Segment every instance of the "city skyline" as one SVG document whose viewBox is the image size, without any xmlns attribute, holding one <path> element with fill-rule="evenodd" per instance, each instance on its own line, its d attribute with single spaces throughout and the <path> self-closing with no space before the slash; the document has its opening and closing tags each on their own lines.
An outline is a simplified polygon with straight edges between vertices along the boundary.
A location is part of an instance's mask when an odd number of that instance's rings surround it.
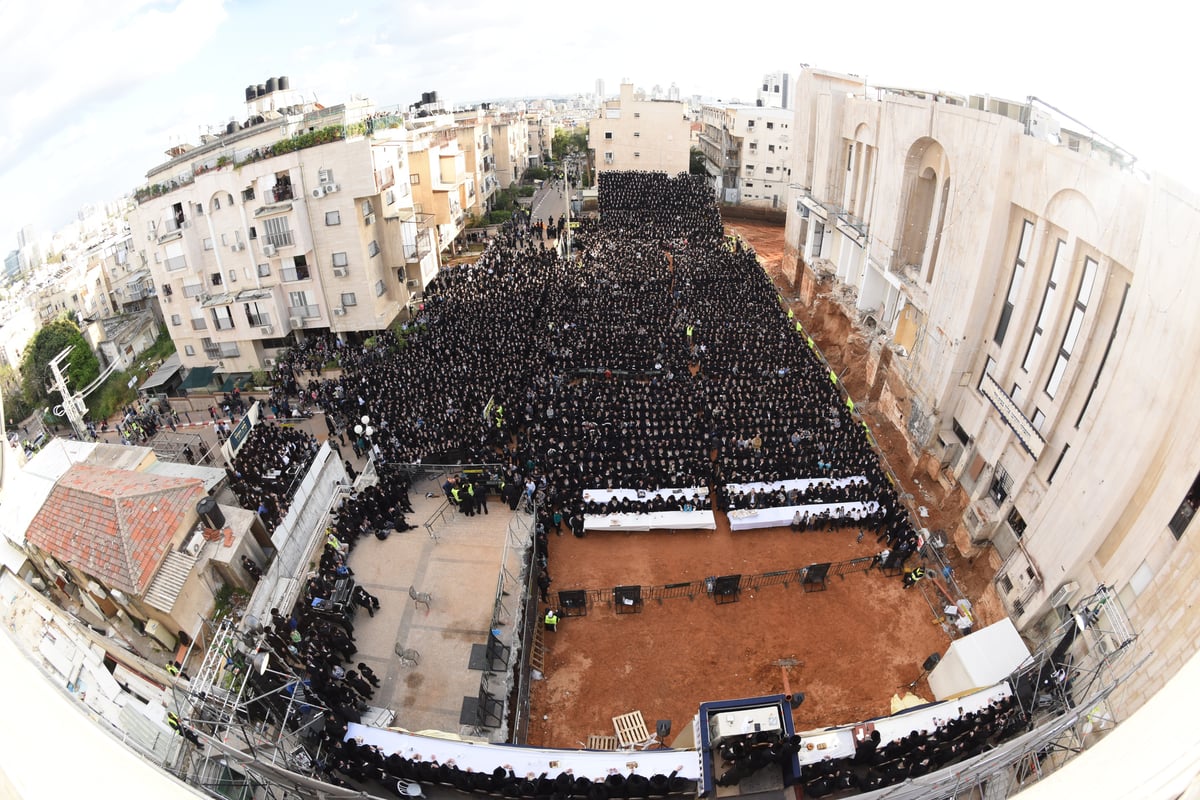
<svg viewBox="0 0 1200 800">
<path fill-rule="evenodd" d="M 1 250 L 14 247 L 16 231 L 27 224 L 44 233 L 61 228 L 84 204 L 104 202 L 145 182 L 145 172 L 166 159 L 164 150 L 243 114 L 243 87 L 283 74 L 307 97 L 331 106 L 360 94 L 383 106 L 408 105 L 431 89 L 453 104 L 507 97 L 567 97 L 590 94 L 599 78 L 613 96 L 624 78 L 645 89 L 677 83 L 682 95 L 752 102 L 757 82 L 769 71 L 798 72 L 802 64 L 861 75 L 871 83 L 992 95 L 1018 101 L 1035 94 L 1076 117 L 1139 158 L 1139 164 L 1194 187 L 1200 185 L 1200 155 L 1174 144 L 1195 113 L 1164 78 L 1183 72 L 1187 50 L 1183 25 L 1161 29 L 1149 9 L 1132 19 L 1102 19 L 1026 2 L 1009 5 L 1002 19 L 973 18 L 961 6 L 938 2 L 916 7 L 870 2 L 853 9 L 864 25 L 851 25 L 840 10 L 763 1 L 746 8 L 742 36 L 730 36 L 719 19 L 682 9 L 618 2 L 593 15 L 567 6 L 544 14 L 518 14 L 494 4 L 467 1 L 450 14 L 428 2 L 404 2 L 399 13 L 378 6 L 215 0 L 122 0 L 102 7 L 74 0 L 50 11 L 36 5 L 13 8 L 0 26 L 8 66 L 0 80 L 0 178 Z"/>
</svg>

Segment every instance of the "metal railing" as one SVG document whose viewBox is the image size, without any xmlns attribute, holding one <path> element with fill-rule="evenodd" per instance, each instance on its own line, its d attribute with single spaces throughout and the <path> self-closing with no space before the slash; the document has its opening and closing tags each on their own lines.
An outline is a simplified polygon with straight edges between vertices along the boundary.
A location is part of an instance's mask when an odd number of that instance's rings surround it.
<svg viewBox="0 0 1200 800">
<path fill-rule="evenodd" d="M 803 585 L 813 567 L 826 566 L 825 581 L 835 577 L 845 580 L 847 575 L 865 574 L 871 570 L 877 561 L 873 555 L 839 562 L 823 562 L 802 567 L 752 574 L 741 574 L 739 590 L 756 590 L 769 586 L 780 586 Z M 689 600 L 714 594 L 715 576 L 700 580 L 679 582 L 641 587 L 643 600 L 655 600 L 662 604 L 667 600 L 685 598 Z M 583 591 L 586 608 L 592 608 L 613 605 L 613 588 L 573 590 Z"/>
</svg>

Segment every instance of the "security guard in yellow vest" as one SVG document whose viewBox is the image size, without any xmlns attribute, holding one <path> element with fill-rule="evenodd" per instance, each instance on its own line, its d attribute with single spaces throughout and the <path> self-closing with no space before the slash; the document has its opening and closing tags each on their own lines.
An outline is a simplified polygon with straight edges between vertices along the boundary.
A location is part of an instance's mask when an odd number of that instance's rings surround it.
<svg viewBox="0 0 1200 800">
<path fill-rule="evenodd" d="M 558 620 L 557 610 L 552 609 L 548 609 L 544 618 L 544 626 L 547 631 L 552 632 L 556 632 L 556 628 Z"/>
</svg>

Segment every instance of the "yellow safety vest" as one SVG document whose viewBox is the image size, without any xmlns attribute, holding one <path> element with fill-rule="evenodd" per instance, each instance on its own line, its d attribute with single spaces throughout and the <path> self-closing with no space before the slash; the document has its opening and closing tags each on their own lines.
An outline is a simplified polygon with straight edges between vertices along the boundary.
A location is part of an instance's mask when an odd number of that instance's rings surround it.
<svg viewBox="0 0 1200 800">
<path fill-rule="evenodd" d="M 545 617 L 545 625 L 556 625 L 558 619 L 557 614 L 553 612 L 548 612 Z"/>
</svg>

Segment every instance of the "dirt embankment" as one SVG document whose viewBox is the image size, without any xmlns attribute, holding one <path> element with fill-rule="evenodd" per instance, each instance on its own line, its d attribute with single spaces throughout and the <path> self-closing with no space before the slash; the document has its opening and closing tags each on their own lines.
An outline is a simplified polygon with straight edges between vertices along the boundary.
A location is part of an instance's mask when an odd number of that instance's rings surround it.
<svg viewBox="0 0 1200 800">
<path fill-rule="evenodd" d="M 900 375 L 885 363 L 877 368 L 885 372 L 872 388 L 877 367 L 874 360 L 882 356 L 871 353 L 871 343 L 851 320 L 846 311 L 829 293 L 828 283 L 818 290 L 810 304 L 800 302 L 797 291 L 782 268 L 785 243 L 783 226 L 747 221 L 731 221 L 726 226 L 728 231 L 739 235 L 753 246 L 765 270 L 811 335 L 855 402 L 885 397 L 891 402 L 904 405 L 908 392 Z M 937 479 L 938 463 L 927 454 L 913 456 L 906 434 L 869 402 L 860 404 L 860 409 L 895 475 L 899 478 L 903 492 L 912 495 L 912 507 L 925 509 L 928 516 L 921 519 L 922 525 L 932 531 L 944 531 L 951 540 L 950 533 L 959 527 L 969 498 L 955 482 L 948 491 Z M 983 623 L 988 624 L 1004 616 L 1004 610 L 995 594 L 992 582 L 994 571 L 985 552 L 966 557 L 952 544 L 944 550 L 961 588 L 974 603 Z"/>
</svg>

